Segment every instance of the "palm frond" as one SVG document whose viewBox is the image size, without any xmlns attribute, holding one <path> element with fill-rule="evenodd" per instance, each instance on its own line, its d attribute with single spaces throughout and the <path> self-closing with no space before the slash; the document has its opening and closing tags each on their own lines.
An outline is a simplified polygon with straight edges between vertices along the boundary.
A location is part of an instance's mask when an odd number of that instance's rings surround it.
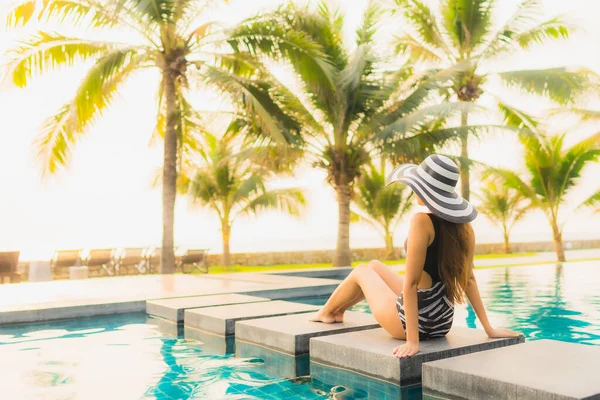
<svg viewBox="0 0 600 400">
<path fill-rule="evenodd" d="M 111 50 L 112 45 L 102 42 L 94 42 L 77 38 L 67 37 L 56 33 L 38 32 L 9 53 L 9 61 L 6 66 L 7 76 L 17 87 L 25 87 L 34 76 L 43 74 L 60 66 L 71 66 L 80 61 L 102 55 Z"/>
<path fill-rule="evenodd" d="M 364 223 L 371 226 L 373 228 L 379 233 L 383 235 L 381 223 L 368 216 L 361 212 L 357 210 L 353 210 L 351 209 L 350 223 Z"/>
<path fill-rule="evenodd" d="M 239 210 L 239 213 L 244 214 L 256 214 L 262 211 L 271 210 L 278 210 L 293 216 L 299 216 L 302 210 L 306 205 L 306 201 L 303 190 L 296 188 L 269 190 L 252 199 Z"/>
<path fill-rule="evenodd" d="M 323 47 L 310 35 L 300 30 L 291 29 L 290 23 L 297 20 L 294 15 L 289 15 L 295 11 L 286 9 L 242 22 L 229 36 L 228 41 L 235 51 L 240 51 L 242 47 L 255 54 L 261 53 L 278 60 L 287 60 L 316 94 L 326 91 L 332 91 L 334 86 L 334 69 L 330 61 L 330 57 L 325 53 Z"/>
<path fill-rule="evenodd" d="M 423 107 L 405 116 L 403 116 L 390 123 L 377 133 L 377 137 L 382 140 L 390 140 L 395 136 L 400 136 L 405 135 L 420 124 L 426 121 L 432 121 L 440 119 L 444 119 L 461 112 L 469 112 L 481 111 L 482 108 L 472 103 L 462 102 L 450 102 L 446 103 L 435 104 Z"/>
<path fill-rule="evenodd" d="M 428 99 L 437 94 L 442 89 L 448 86 L 449 82 L 456 76 L 470 67 L 470 62 L 461 62 L 445 69 L 432 69 L 427 71 L 421 75 L 415 77 L 412 68 L 407 68 L 409 73 L 416 81 L 411 81 L 407 78 L 409 85 L 407 88 L 400 85 L 398 92 L 402 97 L 395 101 L 391 101 L 390 105 L 380 111 L 377 116 L 371 119 L 366 119 L 359 130 L 363 130 L 370 132 L 378 129 L 384 126 L 388 126 L 395 121 L 412 113 L 427 103 Z M 406 77 L 393 77 L 394 80 L 406 79 Z M 402 70 L 398 73 L 402 74 Z"/>
<path fill-rule="evenodd" d="M 594 213 L 600 213 L 600 190 L 599 190 L 593 194 L 581 203 L 575 210 L 579 210 L 585 208 L 592 208 Z"/>
<path fill-rule="evenodd" d="M 232 204 L 236 204 L 249 199 L 265 192 L 266 188 L 264 180 L 264 177 L 258 174 L 252 174 L 251 176 L 245 177 L 243 181 L 239 186 L 233 195 L 231 202 Z"/>
<path fill-rule="evenodd" d="M 446 42 L 439 26 L 435 15 L 431 9 L 424 2 L 417 0 L 396 0 L 396 4 L 400 9 L 407 21 L 411 22 L 418 35 L 417 42 L 421 42 L 433 50 L 449 57 L 453 56 L 452 52 Z"/>
<path fill-rule="evenodd" d="M 561 163 L 556 163 L 557 173 L 555 177 L 558 189 L 558 193 L 564 193 L 574 186 L 580 177 L 583 170 L 589 163 L 598 161 L 600 154 L 600 133 L 583 140 L 571 147 L 563 154 L 558 154 L 556 158 L 560 158 Z M 556 151 L 561 152 L 563 146 L 557 146 Z"/>
<path fill-rule="evenodd" d="M 438 50 L 428 44 L 419 38 L 405 32 L 401 36 L 394 38 L 393 45 L 396 53 L 402 55 L 409 54 L 412 60 L 416 62 L 423 61 L 441 62 L 445 59 L 444 55 L 438 54 Z"/>
<path fill-rule="evenodd" d="M 46 120 L 45 126 L 36 142 L 39 157 L 44 168 L 43 173 L 54 173 L 62 166 L 66 165 L 70 157 L 70 149 L 87 130 L 107 108 L 116 95 L 122 84 L 144 61 L 144 54 L 138 53 L 136 49 L 119 49 L 110 52 L 100 59 L 96 63 L 88 72 L 78 89 L 73 100 L 61 108 L 57 114 Z"/>
<path fill-rule="evenodd" d="M 7 28 L 11 28 L 23 26 L 27 24 L 34 16 L 38 12 L 37 8 L 38 0 L 27 0 L 16 4 L 8 13 L 6 19 L 5 23 Z"/>
<path fill-rule="evenodd" d="M 600 110 L 595 110 L 585 109 L 574 107 L 562 107 L 550 110 L 550 115 L 554 116 L 561 115 L 574 115 L 580 118 L 580 122 L 595 121 L 600 121 Z"/>
<path fill-rule="evenodd" d="M 494 0 L 445 0 L 442 5 L 443 24 L 455 48 L 458 49 L 461 58 L 470 57 L 475 49 L 483 43 L 491 28 L 492 24 L 492 14 L 495 2 Z"/>
<path fill-rule="evenodd" d="M 372 43 L 377 30 L 377 27 L 383 11 L 383 9 L 379 3 L 374 0 L 370 0 L 368 3 L 364 13 L 363 14 L 363 20 L 362 25 L 356 30 L 357 39 L 356 45 L 359 46 Z"/>
<path fill-rule="evenodd" d="M 501 29 L 495 33 L 481 54 L 482 58 L 491 58 L 500 56 L 519 49 L 526 49 L 535 44 L 542 44 L 548 40 L 557 39 L 567 39 L 572 32 L 573 28 L 565 24 L 562 16 L 552 18 L 546 21 L 539 22 L 539 15 L 541 15 L 541 10 L 539 0 L 525 0 L 520 3 L 516 12 L 512 15 Z"/>
<path fill-rule="evenodd" d="M 510 71 L 498 73 L 498 76 L 510 87 L 516 88 L 526 93 L 547 97 L 559 104 L 569 104 L 576 100 L 578 96 L 587 91 L 591 87 L 590 82 L 597 79 L 597 75 L 590 70 L 584 69 L 573 69 L 564 67 L 562 68 L 553 68 L 537 70 L 522 70 Z"/>
<path fill-rule="evenodd" d="M 522 110 L 520 110 L 504 102 L 500 99 L 496 97 L 498 110 L 499 110 L 503 117 L 503 123 L 508 126 L 513 127 L 520 128 L 524 128 L 532 131 L 536 131 L 538 127 L 539 123 L 534 116 Z"/>
<path fill-rule="evenodd" d="M 117 0 L 120 4 L 122 6 L 129 4 L 134 11 L 138 14 L 140 18 L 148 20 L 160 25 L 169 25 L 167 24 L 175 25 L 176 21 L 176 13 L 177 1 L 171 0 Z"/>
<path fill-rule="evenodd" d="M 293 124 L 294 121 L 282 111 L 278 104 L 274 102 L 267 90 L 268 85 L 262 85 L 254 80 L 250 80 L 217 68 L 206 66 L 206 70 L 203 74 L 205 82 L 210 85 L 218 88 L 223 92 L 228 94 L 245 112 L 246 117 L 250 119 L 254 125 L 262 134 L 271 138 L 281 143 L 288 143 L 290 136 L 295 134 L 301 128 L 296 125 L 293 130 L 284 131 L 283 121 L 288 124 Z"/>
<path fill-rule="evenodd" d="M 501 179 L 502 184 L 517 191 L 523 196 L 528 199 L 534 204 L 540 204 L 540 202 L 535 191 L 516 173 L 512 171 L 502 168 L 494 168 L 490 167 L 486 169 L 486 175 L 484 175 L 484 178 L 494 175 Z"/>
</svg>

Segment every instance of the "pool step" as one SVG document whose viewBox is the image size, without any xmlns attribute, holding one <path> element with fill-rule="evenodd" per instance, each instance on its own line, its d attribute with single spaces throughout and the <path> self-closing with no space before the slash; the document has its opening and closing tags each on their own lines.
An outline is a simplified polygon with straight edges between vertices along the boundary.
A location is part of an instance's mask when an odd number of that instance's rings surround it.
<svg viewBox="0 0 600 400">
<path fill-rule="evenodd" d="M 146 310 L 147 314 L 157 316 L 171 321 L 182 322 L 184 319 L 184 311 L 188 309 L 246 303 L 256 303 L 269 301 L 269 299 L 260 297 L 238 294 L 224 294 L 220 295 L 213 295 L 177 298 L 146 301 Z"/>
<path fill-rule="evenodd" d="M 257 304 L 251 303 L 239 304 L 186 310 L 184 314 L 185 326 L 195 328 L 225 336 L 235 335 L 235 325 L 237 321 L 241 321 L 267 317 L 272 317 L 313 312 L 318 310 L 320 306 L 311 305 L 284 301 L 276 300 Z"/>
<path fill-rule="evenodd" d="M 311 364 L 315 363 L 329 367 L 341 368 L 377 379 L 384 380 L 402 387 L 419 383 L 421 379 L 422 363 L 510 345 L 524 342 L 524 337 L 508 339 L 489 339 L 484 331 L 467 328 L 453 328 L 445 337 L 420 342 L 419 353 L 409 358 L 399 359 L 392 355 L 392 349 L 406 342 L 394 339 L 382 329 L 376 329 L 315 338 L 310 340 L 310 348 Z M 318 375 L 314 378 L 322 380 Z"/>
<path fill-rule="evenodd" d="M 533 400 L 600 399 L 600 347 L 548 340 L 540 340 L 519 345 L 472 354 L 423 364 L 423 394 L 428 398 L 463 399 L 506 399 Z"/>
<path fill-rule="evenodd" d="M 264 347 L 294 356 L 302 355 L 309 353 L 309 340 L 314 337 L 375 328 L 380 327 L 371 314 L 356 312 L 347 312 L 344 319 L 344 323 L 326 324 L 308 321 L 309 316 L 305 314 L 299 314 L 268 318 L 255 319 L 236 323 L 236 342 L 243 342 Z"/>
</svg>

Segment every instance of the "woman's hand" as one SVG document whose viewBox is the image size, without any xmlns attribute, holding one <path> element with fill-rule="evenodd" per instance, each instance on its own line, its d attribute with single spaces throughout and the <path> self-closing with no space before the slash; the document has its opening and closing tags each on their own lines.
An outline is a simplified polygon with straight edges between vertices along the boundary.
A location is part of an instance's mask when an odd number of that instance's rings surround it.
<svg viewBox="0 0 600 400">
<path fill-rule="evenodd" d="M 487 333 L 487 334 L 489 338 L 508 338 L 521 336 L 522 334 L 519 332 L 512 331 L 508 329 L 504 328 L 491 328 L 485 332 Z"/>
<path fill-rule="evenodd" d="M 419 343 L 417 342 L 407 342 L 406 344 L 395 347 L 392 352 L 394 356 L 395 356 L 400 359 L 401 358 L 410 357 L 418 353 L 419 349 Z"/>
</svg>

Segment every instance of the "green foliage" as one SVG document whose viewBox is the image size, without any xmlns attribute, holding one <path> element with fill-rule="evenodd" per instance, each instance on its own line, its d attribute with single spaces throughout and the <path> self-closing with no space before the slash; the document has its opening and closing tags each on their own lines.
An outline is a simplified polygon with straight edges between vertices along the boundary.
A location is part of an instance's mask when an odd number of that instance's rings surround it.
<svg viewBox="0 0 600 400">
<path fill-rule="evenodd" d="M 529 174 L 525 179 L 515 172 L 503 169 L 495 169 L 494 173 L 501 177 L 505 185 L 517 191 L 531 202 L 532 206 L 542 210 L 553 225 L 559 227 L 559 209 L 563 205 L 567 195 L 577 184 L 585 167 L 590 164 L 597 161 L 600 156 L 600 134 L 596 134 L 567 148 L 564 144 L 565 135 L 546 136 L 540 135 L 525 135 L 521 137 L 525 150 L 525 165 Z M 595 194 L 578 207 L 591 206 L 595 204 Z"/>
<path fill-rule="evenodd" d="M 268 179 L 274 177 L 275 173 L 267 167 L 257 158 L 250 156 L 250 152 L 256 151 L 259 155 L 265 148 L 240 150 L 236 140 L 227 137 L 219 139 L 213 135 L 204 133 L 205 141 L 203 156 L 203 165 L 197 167 L 193 166 L 183 173 L 188 177 L 181 181 L 180 191 L 187 194 L 194 202 L 200 205 L 209 207 L 217 213 L 222 223 L 230 226 L 238 215 L 255 215 L 266 210 L 279 210 L 298 217 L 306 203 L 302 189 L 297 188 L 277 189 L 268 189 L 267 184 Z"/>
<path fill-rule="evenodd" d="M 356 207 L 352 210 L 352 221 L 357 222 L 364 222 L 370 225 L 380 233 L 386 242 L 387 254 L 388 259 L 396 256 L 394 249 L 393 237 L 397 226 L 410 210 L 413 204 L 411 200 L 412 191 L 403 185 L 394 185 L 386 186 L 386 172 L 384 166 L 380 171 L 372 165 L 369 165 L 362 174 L 356 186 L 353 199 Z"/>
<path fill-rule="evenodd" d="M 174 125 L 179 138 L 180 154 L 188 154 L 198 150 L 198 133 L 205 131 L 198 114 L 188 102 L 188 80 L 199 82 L 203 87 L 211 86 L 231 97 L 239 111 L 234 118 L 243 118 L 252 129 L 267 137 L 287 143 L 297 139 L 301 123 L 305 123 L 298 103 L 294 105 L 296 114 L 286 112 L 291 98 L 257 58 L 246 52 L 232 54 L 226 50 L 227 33 L 214 22 L 207 22 L 195 27 L 194 22 L 206 4 L 189 0 L 120 0 L 109 2 L 98 0 L 43 0 L 38 2 L 24 1 L 18 3 L 10 10 L 7 22 L 10 27 L 22 26 L 33 21 L 57 23 L 70 23 L 88 28 L 113 28 L 124 31 L 136 31 L 143 39 L 140 45 L 98 41 L 66 36 L 59 33 L 37 32 L 8 53 L 9 59 L 5 71 L 7 78 L 20 88 L 28 85 L 32 78 L 50 71 L 70 66 L 82 61 L 94 60 L 94 63 L 72 99 L 47 120 L 36 144 L 45 172 L 53 173 L 68 163 L 73 146 L 87 130 L 110 105 L 127 79 L 142 68 L 154 67 L 175 74 L 176 80 L 177 117 Z M 273 44 L 284 45 L 306 61 L 314 56 L 313 63 L 324 62 L 319 53 L 304 54 L 307 44 L 300 39 L 294 43 L 288 43 L 285 37 L 272 37 Z M 157 82 L 159 89 L 159 109 L 156 133 L 158 137 L 164 136 L 166 120 L 166 103 L 162 91 L 163 82 Z M 192 65 L 196 70 L 194 74 L 187 72 Z M 192 62 L 186 60 L 199 58 L 203 61 Z"/>
<path fill-rule="evenodd" d="M 369 223 L 383 235 L 387 233 L 393 233 L 401 219 L 409 212 L 412 207 L 412 203 L 411 198 L 412 192 L 403 185 L 394 185 L 386 186 L 386 173 L 385 169 L 379 170 L 372 165 L 369 165 L 362 174 L 355 191 L 354 202 L 357 208 L 353 212 L 355 216 L 355 220 Z"/>
<path fill-rule="evenodd" d="M 482 188 L 479 197 L 480 202 L 476 208 L 484 214 L 495 224 L 502 228 L 504 234 L 507 239 L 514 225 L 523 219 L 527 213 L 531 208 L 530 202 L 528 202 L 526 197 L 519 191 L 504 185 L 500 182 L 489 180 L 484 188 Z"/>
<path fill-rule="evenodd" d="M 342 35 L 343 16 L 338 10 L 332 9 L 325 3 L 321 3 L 317 12 L 312 12 L 309 6 L 300 7 L 291 4 L 242 23 L 230 39 L 238 51 L 242 46 L 252 53 L 261 53 L 276 60 L 285 60 L 293 67 L 302 83 L 310 101 L 309 107 L 302 109 L 302 120 L 310 120 L 303 132 L 313 146 L 307 148 L 315 166 L 327 170 L 329 182 L 334 186 L 352 186 L 360 175 L 361 168 L 369 162 L 369 153 L 376 149 L 387 152 L 392 149 L 400 153 L 413 143 L 420 141 L 430 144 L 430 150 L 448 140 L 457 139 L 457 130 L 445 130 L 426 136 L 432 126 L 442 130 L 446 119 L 464 109 L 472 109 L 473 105 L 432 103 L 441 87 L 466 66 L 461 65 L 441 70 L 433 70 L 416 75 L 409 65 L 395 71 L 387 71 L 384 56 L 376 51 L 374 38 L 381 11 L 376 2 L 370 2 L 365 12 L 363 22 L 356 33 L 358 47 L 352 50 L 345 48 Z M 285 33 L 303 37 L 306 42 L 313 45 L 310 51 L 323 55 L 328 64 L 326 70 L 306 66 L 285 48 L 278 48 L 266 32 L 279 36 Z M 404 146 L 398 143 L 404 140 L 411 142 Z M 312 74 L 322 71 L 318 78 Z M 474 131 L 479 128 L 465 128 Z"/>
</svg>

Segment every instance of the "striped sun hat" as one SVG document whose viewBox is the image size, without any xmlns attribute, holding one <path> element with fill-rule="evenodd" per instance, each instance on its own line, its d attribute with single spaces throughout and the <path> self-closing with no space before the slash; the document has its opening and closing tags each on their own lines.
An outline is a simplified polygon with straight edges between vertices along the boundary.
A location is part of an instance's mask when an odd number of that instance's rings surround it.
<svg viewBox="0 0 600 400">
<path fill-rule="evenodd" d="M 430 155 L 419 166 L 412 164 L 405 164 L 398 167 L 390 174 L 387 180 L 388 185 L 398 181 L 410 187 L 413 191 L 433 214 L 445 220 L 455 223 L 467 223 L 473 221 L 479 214 L 472 204 L 456 193 L 455 189 L 460 176 L 458 167 L 452 160 L 442 155 Z"/>
</svg>

